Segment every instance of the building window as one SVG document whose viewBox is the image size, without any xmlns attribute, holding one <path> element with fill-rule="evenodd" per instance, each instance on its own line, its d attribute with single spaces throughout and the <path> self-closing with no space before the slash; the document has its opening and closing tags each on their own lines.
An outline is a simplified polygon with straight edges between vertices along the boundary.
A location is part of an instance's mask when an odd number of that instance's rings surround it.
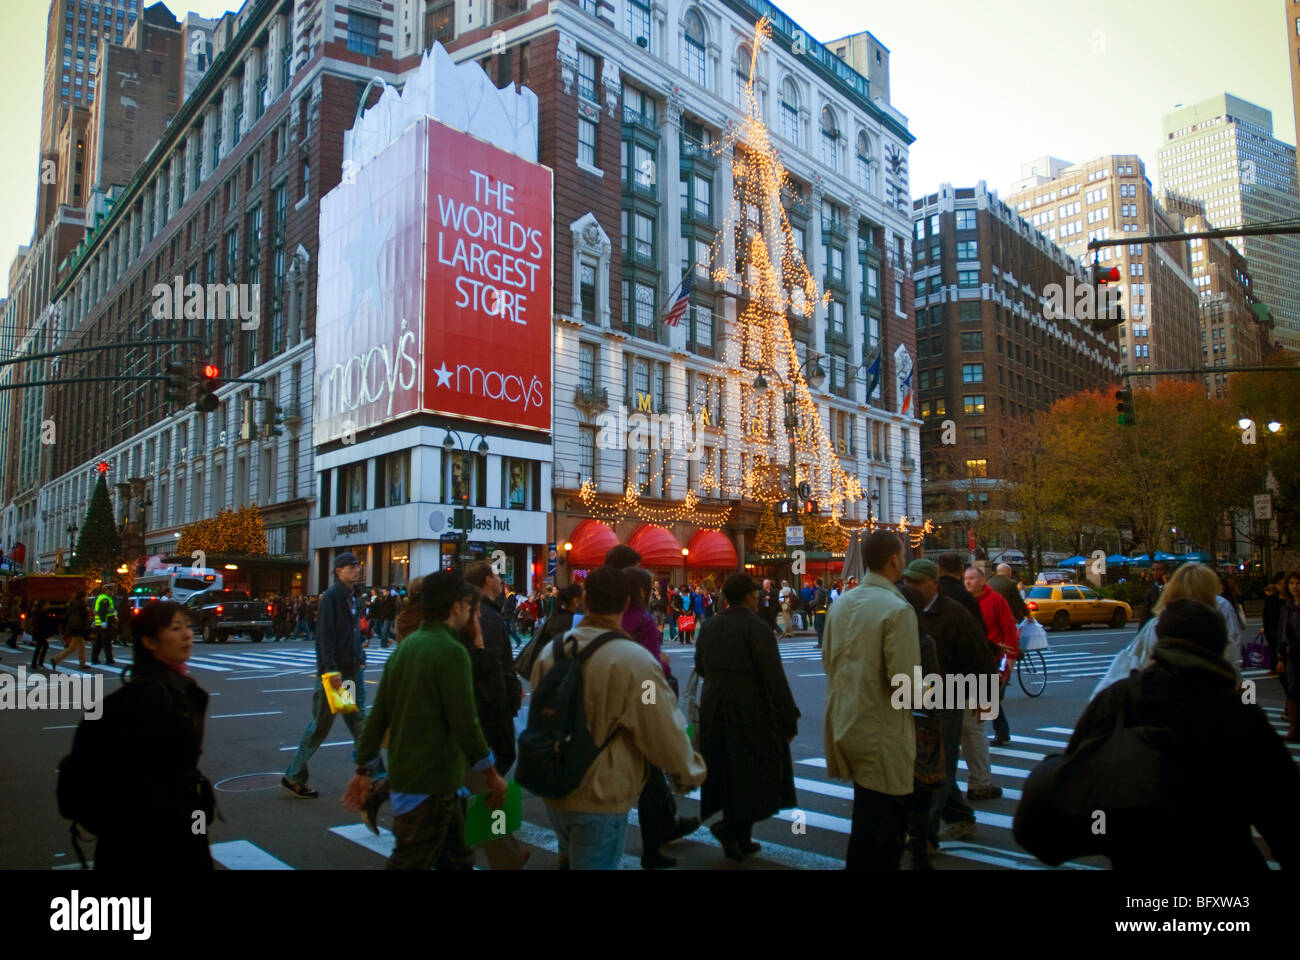
<svg viewBox="0 0 1300 960">
<path fill-rule="evenodd" d="M 694 179 L 694 195 L 693 199 L 694 217 L 698 222 L 711 223 L 711 181 L 704 176 L 696 175 Z"/>
<path fill-rule="evenodd" d="M 827 167 L 834 171 L 838 172 L 840 168 L 840 150 L 841 136 L 834 112 L 830 107 L 826 105 L 821 112 L 821 126 L 823 161 Z"/>
<path fill-rule="evenodd" d="M 982 337 L 982 332 L 963 332 L 961 335 L 961 347 L 964 352 L 982 352 L 983 348 Z"/>
<path fill-rule="evenodd" d="M 803 147 L 799 118 L 799 99 L 796 84 L 792 78 L 786 78 L 781 87 L 780 94 L 781 130 L 783 137 L 799 149 Z"/>
<path fill-rule="evenodd" d="M 964 413 L 967 415 L 981 415 L 985 413 L 985 399 L 983 395 L 968 395 L 964 397 Z"/>
<path fill-rule="evenodd" d="M 859 184 L 866 190 L 871 191 L 871 168 L 872 160 L 869 142 L 865 132 L 859 134 L 857 142 L 857 167 Z"/>
<path fill-rule="evenodd" d="M 654 218 L 637 213 L 635 217 L 634 257 L 638 261 L 649 264 L 654 263 L 654 243 L 655 223 Z"/>
<path fill-rule="evenodd" d="M 637 283 L 635 289 L 636 310 L 635 315 L 636 324 L 640 327 L 649 327 L 654 323 L 655 305 L 655 292 L 653 287 L 645 284 Z"/>
<path fill-rule="evenodd" d="M 704 305 L 697 304 L 692 307 L 694 315 L 692 337 L 694 343 L 699 346 L 710 348 L 714 346 L 713 333 L 713 316 L 711 308 Z"/>
<path fill-rule="evenodd" d="M 589 261 L 583 260 L 579 266 L 581 318 L 583 322 L 595 325 L 596 321 L 596 266 Z"/>
<path fill-rule="evenodd" d="M 579 429 L 579 459 L 578 478 L 579 482 L 576 486 L 589 479 L 595 479 L 597 463 L 596 458 L 596 432 L 594 427 L 582 426 Z"/>
<path fill-rule="evenodd" d="M 978 245 L 976 241 L 962 241 L 957 243 L 957 260 L 971 260 L 978 259 Z"/>
<path fill-rule="evenodd" d="M 378 52 L 379 30 L 380 22 L 378 18 L 358 13 L 354 11 L 349 11 L 348 20 L 347 46 L 350 51 L 360 53 L 367 56 L 376 56 Z"/>
<path fill-rule="evenodd" d="M 587 392 L 594 392 L 596 383 L 597 347 L 593 344 L 584 342 L 580 344 L 579 353 L 579 388 Z"/>
<path fill-rule="evenodd" d="M 967 475 L 971 477 L 987 477 L 987 459 L 968 459 L 966 462 Z"/>
<path fill-rule="evenodd" d="M 955 229 L 960 230 L 975 229 L 976 225 L 976 211 L 972 210 L 956 210 L 956 218 Z"/>
<path fill-rule="evenodd" d="M 978 271 L 958 271 L 958 287 L 966 289 L 977 288 L 980 284 Z"/>
<path fill-rule="evenodd" d="M 963 364 L 962 369 L 963 383 L 982 383 L 984 379 L 983 372 L 983 363 L 978 364 Z"/>
<path fill-rule="evenodd" d="M 596 57 L 579 49 L 578 58 L 578 91 L 579 95 L 594 103 L 597 102 L 596 81 Z"/>
<path fill-rule="evenodd" d="M 506 459 L 503 464 L 503 476 L 506 485 L 504 501 L 508 509 L 529 509 L 533 500 L 532 487 L 533 462 L 519 459 Z"/>
<path fill-rule="evenodd" d="M 578 159 L 580 163 L 592 168 L 597 168 L 597 125 L 588 119 L 581 117 L 578 120 Z"/>
<path fill-rule="evenodd" d="M 651 25 L 651 6 L 643 0 L 628 0 L 627 7 L 627 25 L 629 38 L 647 52 L 654 53 L 654 49 Z"/>
<path fill-rule="evenodd" d="M 705 53 L 706 36 L 703 21 L 698 12 L 691 9 L 686 15 L 684 22 L 684 32 L 683 69 L 688 78 L 702 86 L 707 86 L 706 58 Z"/>
</svg>

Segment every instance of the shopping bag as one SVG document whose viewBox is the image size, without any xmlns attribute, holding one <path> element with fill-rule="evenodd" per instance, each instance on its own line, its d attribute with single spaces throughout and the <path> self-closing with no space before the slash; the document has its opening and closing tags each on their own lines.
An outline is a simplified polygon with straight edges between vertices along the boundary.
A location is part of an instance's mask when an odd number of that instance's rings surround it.
<svg viewBox="0 0 1300 960">
<path fill-rule="evenodd" d="M 793 625 L 793 629 L 802 631 L 804 629 L 803 616 L 799 613 L 792 614 Z"/>
<path fill-rule="evenodd" d="M 352 689 L 346 684 L 335 689 L 331 684 L 331 678 L 341 676 L 338 671 L 324 674 L 321 678 L 327 700 L 332 714 L 340 714 L 355 713 L 358 709 Z"/>
<path fill-rule="evenodd" d="M 681 632 L 691 632 L 695 630 L 696 623 L 694 614 L 689 614 L 678 617 L 678 630 Z"/>
<path fill-rule="evenodd" d="M 1242 654 L 1243 664 L 1246 668 L 1259 669 L 1266 669 L 1269 664 L 1269 648 L 1262 630 L 1256 634 L 1254 639 L 1244 644 Z"/>
<path fill-rule="evenodd" d="M 1045 649 L 1049 646 L 1046 633 L 1043 627 L 1030 617 L 1022 622 L 1019 629 L 1019 644 L 1021 652 L 1026 651 Z"/>
<path fill-rule="evenodd" d="M 513 779 L 507 785 L 505 804 L 496 810 L 489 809 L 486 804 L 488 793 L 472 794 L 467 804 L 465 820 L 465 844 L 469 847 L 478 846 L 510 835 L 519 830 L 522 823 L 522 790 Z"/>
</svg>

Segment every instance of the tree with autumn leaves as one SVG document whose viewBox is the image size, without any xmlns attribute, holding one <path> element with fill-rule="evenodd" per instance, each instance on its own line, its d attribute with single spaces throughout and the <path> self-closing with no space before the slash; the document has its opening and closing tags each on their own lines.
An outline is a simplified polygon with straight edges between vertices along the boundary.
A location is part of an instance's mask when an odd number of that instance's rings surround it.
<svg viewBox="0 0 1300 960">
<path fill-rule="evenodd" d="M 1123 553 L 1175 551 L 1175 539 L 1192 539 L 1200 549 L 1213 554 L 1225 539 L 1225 525 L 1241 512 L 1249 510 L 1262 484 L 1259 451 L 1242 443 L 1242 432 L 1237 426 L 1246 385 L 1233 384 L 1232 399 L 1207 398 L 1202 382 L 1161 380 L 1150 390 L 1134 390 L 1135 425 L 1119 425 L 1114 390 L 1082 392 L 1057 401 L 1050 410 L 1010 424 L 1002 440 L 999 472 L 1005 479 L 997 485 L 994 504 L 1028 550 L 1041 558 L 1041 544 L 1050 541 L 1087 553 L 1103 540 L 1120 535 Z M 1262 401 L 1268 389 L 1252 382 L 1249 390 Z M 1295 443 L 1278 440 L 1277 446 L 1295 457 Z"/>
</svg>

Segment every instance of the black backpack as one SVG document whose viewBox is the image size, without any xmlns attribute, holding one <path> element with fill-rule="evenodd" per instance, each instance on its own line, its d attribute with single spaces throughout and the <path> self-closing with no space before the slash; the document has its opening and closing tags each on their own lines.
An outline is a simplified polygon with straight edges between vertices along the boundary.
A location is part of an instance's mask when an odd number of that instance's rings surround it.
<svg viewBox="0 0 1300 960">
<path fill-rule="evenodd" d="M 611 639 L 629 639 L 622 632 L 610 631 L 599 635 L 581 651 L 577 651 L 577 641 L 567 635 L 556 638 L 553 645 L 554 663 L 533 693 L 526 727 L 518 740 L 518 757 L 515 779 L 522 787 L 543 798 L 560 799 L 574 792 L 580 785 L 588 770 L 616 735 L 618 728 L 611 732 L 604 742 L 597 745 L 587 726 L 583 693 L 582 664 Z M 575 652 L 566 653 L 564 647 L 567 639 Z"/>
<path fill-rule="evenodd" d="M 113 817 L 110 799 L 112 792 L 104 767 L 105 752 L 111 741 L 105 717 L 91 720 L 84 718 L 77 727 L 71 752 L 60 761 L 57 770 L 56 796 L 59 815 L 71 823 L 70 830 L 73 847 L 83 867 L 88 866 L 80 844 L 83 838 L 78 829 L 79 825 L 97 837 Z"/>
</svg>

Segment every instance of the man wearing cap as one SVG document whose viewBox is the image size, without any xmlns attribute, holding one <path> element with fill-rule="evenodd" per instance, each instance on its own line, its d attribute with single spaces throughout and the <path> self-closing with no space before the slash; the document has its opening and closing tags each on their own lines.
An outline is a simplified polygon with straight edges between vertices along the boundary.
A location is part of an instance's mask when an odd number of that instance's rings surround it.
<svg viewBox="0 0 1300 960">
<path fill-rule="evenodd" d="M 316 645 L 317 674 L 337 673 L 330 681 L 335 690 L 349 684 L 358 708 L 356 712 L 343 714 L 343 718 L 355 741 L 360 737 L 365 718 L 364 656 L 362 649 L 354 587 L 361 575 L 360 561 L 353 552 L 345 551 L 338 555 L 334 563 L 335 583 L 320 596 Z M 329 734 L 334 718 L 322 685 L 317 685 L 313 695 L 313 717 L 304 732 L 294 757 L 281 783 L 283 789 L 296 797 L 304 799 L 317 798 L 318 791 L 308 786 L 308 762 Z M 382 775 L 381 760 L 376 772 Z"/>
<path fill-rule="evenodd" d="M 940 568 L 934 561 L 919 557 L 909 563 L 902 577 L 921 594 L 924 604 L 920 618 L 920 627 L 934 639 L 941 674 L 945 676 L 944 690 L 953 689 L 946 679 L 949 675 L 965 678 L 996 673 L 996 663 L 980 627 L 961 603 L 943 594 L 940 585 Z M 946 785 L 934 798 L 930 814 L 930 845 L 938 847 L 940 819 L 948 824 L 945 839 L 963 839 L 972 835 L 975 829 L 975 813 L 965 801 L 957 784 L 957 767 L 965 710 L 962 705 L 945 703 L 940 711 L 941 741 L 945 763 Z M 968 767 L 973 771 L 988 770 L 987 742 L 982 757 L 967 757 Z"/>
</svg>

